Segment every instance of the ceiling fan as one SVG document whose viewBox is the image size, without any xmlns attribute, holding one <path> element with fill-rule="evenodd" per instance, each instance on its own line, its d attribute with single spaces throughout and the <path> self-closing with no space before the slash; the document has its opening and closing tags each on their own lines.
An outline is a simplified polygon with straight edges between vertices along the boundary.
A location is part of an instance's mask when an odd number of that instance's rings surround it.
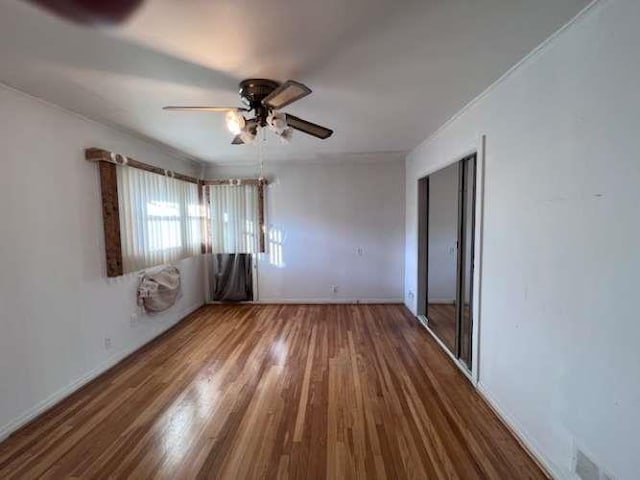
<svg viewBox="0 0 640 480">
<path fill-rule="evenodd" d="M 333 134 L 332 130 L 289 114 L 279 111 L 284 107 L 310 94 L 311 89 L 299 82 L 289 80 L 281 84 L 277 81 L 266 79 L 246 79 L 239 83 L 239 94 L 245 107 L 189 106 L 164 106 L 163 110 L 206 112 L 226 112 L 226 123 L 228 128 L 235 136 L 231 143 L 235 145 L 254 142 L 259 128 L 267 127 L 285 142 L 289 140 L 294 129 L 324 140 Z M 253 118 L 246 118 L 242 112 L 253 112 Z"/>
<path fill-rule="evenodd" d="M 125 20 L 142 4 L 143 0 L 111 0 L 107 1 L 101 0 L 26 0 L 32 3 L 66 19 L 77 23 L 89 25 L 113 25 L 121 23 Z"/>
</svg>

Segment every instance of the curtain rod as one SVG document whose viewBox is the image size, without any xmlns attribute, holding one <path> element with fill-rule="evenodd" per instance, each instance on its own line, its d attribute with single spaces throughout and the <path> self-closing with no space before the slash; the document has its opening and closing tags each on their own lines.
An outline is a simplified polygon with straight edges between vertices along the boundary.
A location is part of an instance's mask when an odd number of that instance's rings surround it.
<svg viewBox="0 0 640 480">
<path fill-rule="evenodd" d="M 106 162 L 118 165 L 124 165 L 157 174 L 167 176 L 192 183 L 200 185 L 265 185 L 269 182 L 264 178 L 226 179 L 217 179 L 201 180 L 194 177 L 144 163 L 127 156 L 99 148 L 89 148 L 85 150 L 85 160 L 95 162 Z"/>
</svg>

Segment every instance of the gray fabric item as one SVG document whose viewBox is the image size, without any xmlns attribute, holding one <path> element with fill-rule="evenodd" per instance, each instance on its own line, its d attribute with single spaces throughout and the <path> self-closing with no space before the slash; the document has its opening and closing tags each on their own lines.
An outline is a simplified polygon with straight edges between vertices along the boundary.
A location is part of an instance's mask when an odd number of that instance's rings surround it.
<svg viewBox="0 0 640 480">
<path fill-rule="evenodd" d="M 230 302 L 247 301 L 253 300 L 252 263 L 252 258 L 251 254 L 246 254 L 216 254 L 212 255 L 211 282 L 211 292 L 213 301 L 226 301 Z"/>
<path fill-rule="evenodd" d="M 165 311 L 175 304 L 181 291 L 181 280 L 179 270 L 173 266 L 167 266 L 155 271 L 141 273 L 138 289 L 138 304 L 143 306 L 146 312 L 155 313 Z"/>
</svg>

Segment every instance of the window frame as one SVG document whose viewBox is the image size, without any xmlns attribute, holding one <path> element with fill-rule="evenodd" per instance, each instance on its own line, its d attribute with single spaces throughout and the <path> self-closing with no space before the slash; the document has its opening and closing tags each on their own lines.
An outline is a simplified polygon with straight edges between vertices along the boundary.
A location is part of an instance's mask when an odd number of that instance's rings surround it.
<svg viewBox="0 0 640 480">
<path fill-rule="evenodd" d="M 106 269 L 107 277 L 116 277 L 124 275 L 123 262 L 117 179 L 117 169 L 125 165 L 132 168 L 136 168 L 157 174 L 196 184 L 198 188 L 198 196 L 202 236 L 201 254 L 212 253 L 211 238 L 209 230 L 209 201 L 205 185 L 228 184 L 232 185 L 253 184 L 258 185 L 258 219 L 259 225 L 258 252 L 263 254 L 266 250 L 265 231 L 265 187 L 268 183 L 265 178 L 251 179 L 219 179 L 203 180 L 144 163 L 123 155 L 94 147 L 85 150 L 85 160 L 97 163 L 99 172 L 105 247 Z M 186 219 L 192 219 L 188 211 L 185 211 Z M 181 231 L 183 238 L 186 233 Z"/>
</svg>

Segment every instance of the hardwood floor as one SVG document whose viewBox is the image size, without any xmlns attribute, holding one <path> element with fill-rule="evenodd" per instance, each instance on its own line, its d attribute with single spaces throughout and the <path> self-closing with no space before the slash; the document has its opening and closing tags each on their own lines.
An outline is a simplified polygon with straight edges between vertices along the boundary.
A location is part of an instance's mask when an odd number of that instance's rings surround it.
<svg viewBox="0 0 640 480">
<path fill-rule="evenodd" d="M 448 348 L 451 352 L 455 352 L 456 318 L 456 308 L 454 304 L 437 304 L 429 303 L 427 307 L 427 315 L 429 319 L 429 327 Z"/>
<path fill-rule="evenodd" d="M 0 444 L 0 479 L 70 478 L 245 479 L 533 479 L 546 478 L 439 347 L 404 307 L 395 305 L 308 305 L 266 306 L 205 306 L 180 324 Z"/>
</svg>

